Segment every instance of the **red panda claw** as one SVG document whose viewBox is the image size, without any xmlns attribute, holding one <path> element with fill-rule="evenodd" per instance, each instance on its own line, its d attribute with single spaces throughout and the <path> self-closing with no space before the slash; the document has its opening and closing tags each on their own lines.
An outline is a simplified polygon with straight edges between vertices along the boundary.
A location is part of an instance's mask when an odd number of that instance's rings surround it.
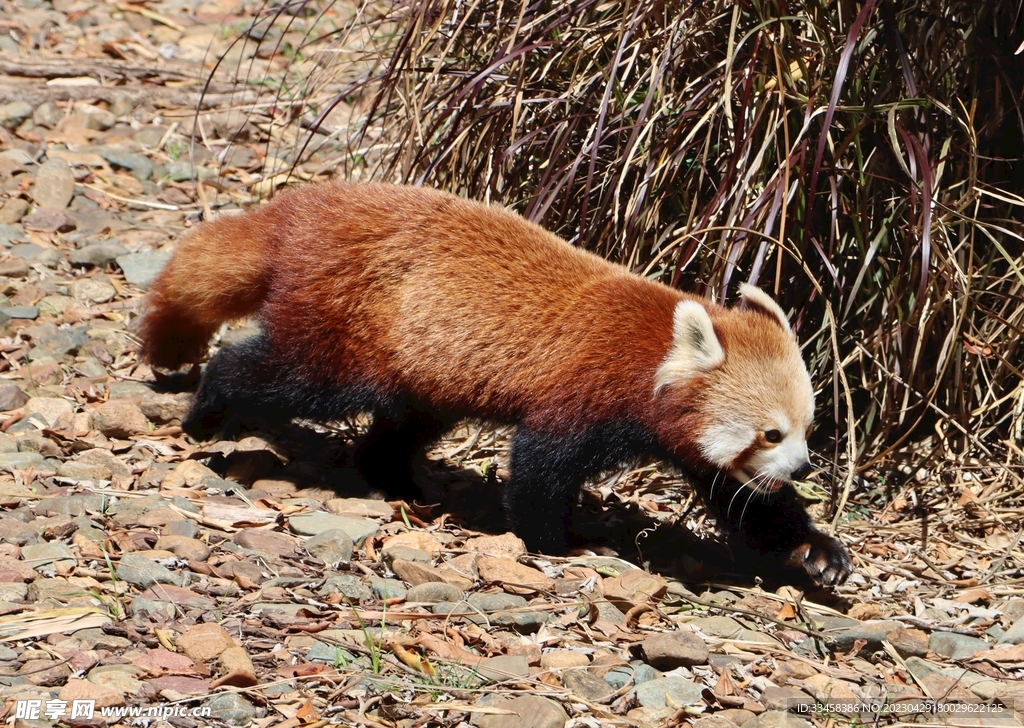
<svg viewBox="0 0 1024 728">
<path fill-rule="evenodd" d="M 802 567 L 815 582 L 827 587 L 840 585 L 849 577 L 853 569 L 853 564 L 844 546 L 836 539 L 816 531 L 808 535 L 808 541 L 801 544 L 792 551 L 788 562 L 795 566 Z"/>
</svg>

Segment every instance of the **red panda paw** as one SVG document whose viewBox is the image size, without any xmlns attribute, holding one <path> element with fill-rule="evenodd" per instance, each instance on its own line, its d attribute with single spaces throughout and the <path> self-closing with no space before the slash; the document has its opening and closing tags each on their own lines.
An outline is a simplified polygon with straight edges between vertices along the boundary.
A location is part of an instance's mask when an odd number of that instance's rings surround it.
<svg viewBox="0 0 1024 728">
<path fill-rule="evenodd" d="M 839 540 L 818 531 L 812 531 L 805 542 L 794 549 L 788 560 L 789 564 L 798 568 L 802 567 L 815 582 L 827 587 L 841 584 L 849 577 L 853 570 L 851 558 Z"/>
</svg>

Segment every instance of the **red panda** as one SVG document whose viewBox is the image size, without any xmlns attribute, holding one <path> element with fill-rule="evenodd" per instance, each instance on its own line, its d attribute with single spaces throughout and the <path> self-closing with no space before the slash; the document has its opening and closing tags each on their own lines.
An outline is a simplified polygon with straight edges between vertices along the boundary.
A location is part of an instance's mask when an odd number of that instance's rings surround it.
<svg viewBox="0 0 1024 728">
<path fill-rule="evenodd" d="M 516 425 L 504 498 L 511 528 L 536 552 L 563 553 L 569 544 L 572 509 L 585 479 L 641 457 L 663 458 L 706 484 L 723 472 L 767 497 L 743 517 L 730 501 L 738 491 L 712 488 L 704 494 L 727 527 L 748 547 L 800 566 L 824 585 L 841 582 L 853 568 L 842 544 L 815 528 L 789 482 L 810 470 L 806 437 L 814 410 L 812 384 L 786 316 L 774 300 L 753 286 L 742 286 L 738 305 L 729 309 L 649 280 L 569 244 L 508 210 L 421 187 L 340 183 L 297 188 L 248 213 L 207 221 L 179 242 L 172 258 L 153 285 L 139 329 L 143 357 L 154 366 L 173 369 L 204 358 L 210 338 L 224 321 L 256 314 L 262 334 L 221 350 L 208 363 L 183 430 L 199 439 L 209 438 L 233 418 L 335 420 L 359 412 L 372 412 L 372 427 L 356 454 L 356 464 L 370 485 L 399 497 L 415 498 L 411 462 L 416 454 L 462 419 Z"/>
</svg>

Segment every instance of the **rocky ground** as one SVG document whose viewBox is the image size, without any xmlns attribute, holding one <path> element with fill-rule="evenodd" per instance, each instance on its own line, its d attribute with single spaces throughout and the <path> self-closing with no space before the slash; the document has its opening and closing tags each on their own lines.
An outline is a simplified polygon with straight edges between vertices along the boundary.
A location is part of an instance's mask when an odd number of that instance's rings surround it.
<svg viewBox="0 0 1024 728">
<path fill-rule="evenodd" d="M 241 16 L 234 2 L 205 3 L 196 15 L 182 2 L 97 4 L 88 0 L 0 0 L 0 266 L 0 689 L 6 721 L 19 726 L 131 724 L 129 717 L 62 715 L 79 698 L 110 708 L 162 706 L 180 712 L 145 724 L 315 727 L 325 725 L 633 726 L 693 723 L 706 728 L 790 726 L 868 721 L 1015 727 L 1024 663 L 1024 558 L 1020 548 L 1020 474 L 983 463 L 877 470 L 854 493 L 837 530 L 854 554 L 858 573 L 830 595 L 770 587 L 722 561 L 703 514 L 678 482 L 650 468 L 616 474 L 587 495 L 592 527 L 642 530 L 651 548 L 629 555 L 638 565 L 613 557 L 545 558 L 527 554 L 518 538 L 503 532 L 497 507 L 508 434 L 469 425 L 440 444 L 422 475 L 434 506 L 372 500 L 348 465 L 362 422 L 320 428 L 298 425 L 268 438 L 196 444 L 178 426 L 191 394 L 169 390 L 135 355 L 131 331 L 148 284 L 202 210 L 207 214 L 248 202 L 277 161 L 260 142 L 225 143 L 230 97 L 209 97 L 198 144 L 189 137 L 206 48 L 224 53 Z M 220 333 L 219 346 L 253 333 L 244 322 Z M 41 700 L 37 718 L 26 713 L 27 700 Z"/>
</svg>

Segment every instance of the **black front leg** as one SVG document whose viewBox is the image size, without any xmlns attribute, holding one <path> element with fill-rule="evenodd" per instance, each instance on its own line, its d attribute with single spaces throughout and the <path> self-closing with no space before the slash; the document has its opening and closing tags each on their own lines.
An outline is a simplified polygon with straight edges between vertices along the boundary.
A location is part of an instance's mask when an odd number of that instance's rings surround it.
<svg viewBox="0 0 1024 728">
<path fill-rule="evenodd" d="M 815 527 L 801 499 L 792 485 L 787 484 L 774 493 L 764 494 L 756 492 L 744 485 L 719 475 L 713 488 L 708 486 L 710 477 L 699 487 L 706 502 L 710 505 L 729 534 L 735 547 L 748 550 L 754 557 L 767 557 L 784 565 L 803 569 L 815 581 L 826 586 L 842 583 L 852 572 L 852 562 L 845 548 L 838 540 L 823 533 Z"/>
<path fill-rule="evenodd" d="M 653 439 L 645 429 L 630 422 L 601 423 L 574 433 L 555 435 L 521 426 L 514 435 L 510 457 L 510 479 L 505 488 L 505 507 L 506 517 L 513 531 L 522 538 L 531 551 L 555 555 L 568 552 L 572 530 L 572 514 L 583 483 L 597 474 L 651 453 L 654 447 Z"/>
</svg>

